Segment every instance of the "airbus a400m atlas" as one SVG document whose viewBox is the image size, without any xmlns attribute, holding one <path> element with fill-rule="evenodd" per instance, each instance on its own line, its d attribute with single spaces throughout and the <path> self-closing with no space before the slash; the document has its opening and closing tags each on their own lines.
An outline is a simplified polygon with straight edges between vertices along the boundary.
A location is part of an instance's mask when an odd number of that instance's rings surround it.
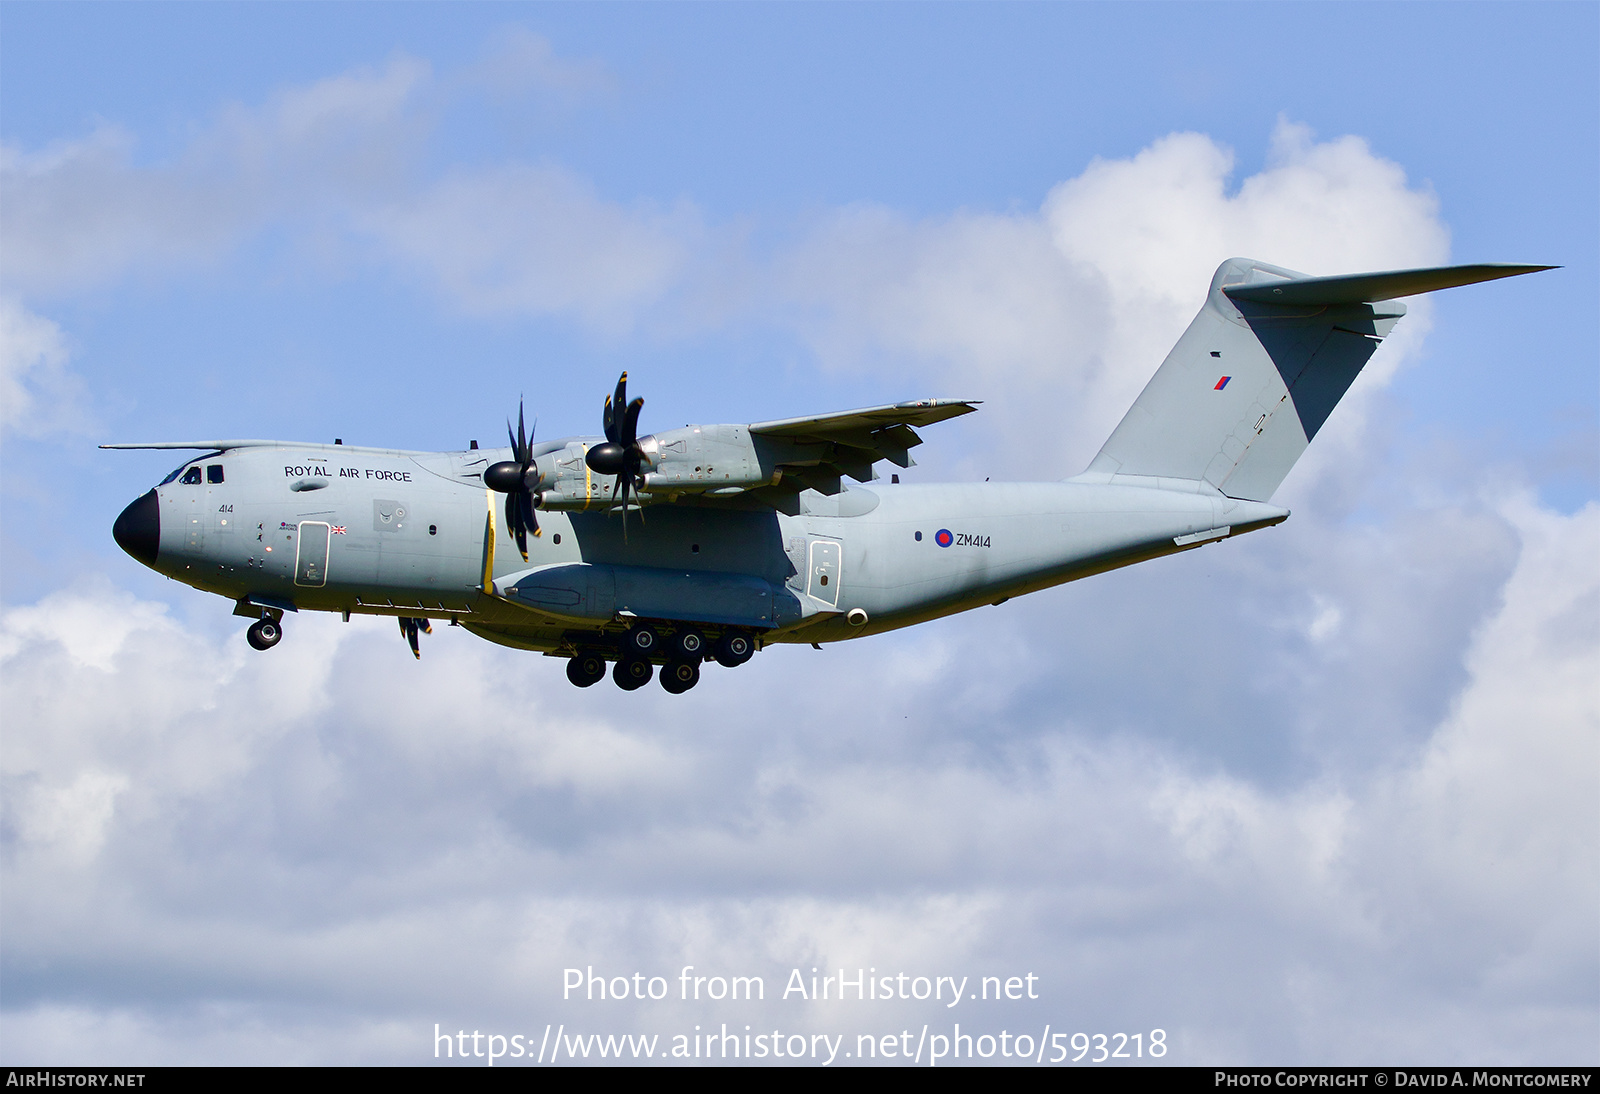
<svg viewBox="0 0 1600 1094">
<path fill-rule="evenodd" d="M 1398 297 L 1552 268 L 1540 266 L 1481 265 L 1315 278 L 1259 262 L 1232 258 L 1218 268 L 1202 309 L 1084 473 L 1061 482 L 872 486 L 880 461 L 908 468 L 920 429 L 977 409 L 972 400 L 936 399 L 750 424 L 688 426 L 639 437 L 641 399 L 627 400 L 625 374 L 604 406 L 604 435 L 535 442 L 520 419 L 507 448 L 439 453 L 260 440 L 226 440 L 104 446 L 202 450 L 119 515 L 113 536 L 130 555 L 166 576 L 233 600 L 256 650 L 278 643 L 285 614 L 309 610 L 395 616 L 414 653 L 431 620 L 447 620 L 491 641 L 565 658 L 571 682 L 588 687 L 610 670 L 619 687 L 638 689 L 657 671 L 669 693 L 694 687 L 707 660 L 738 667 L 767 644 L 832 642 L 884 632 L 1278 524 L 1290 515 L 1271 496 L 1405 309 Z"/>
</svg>

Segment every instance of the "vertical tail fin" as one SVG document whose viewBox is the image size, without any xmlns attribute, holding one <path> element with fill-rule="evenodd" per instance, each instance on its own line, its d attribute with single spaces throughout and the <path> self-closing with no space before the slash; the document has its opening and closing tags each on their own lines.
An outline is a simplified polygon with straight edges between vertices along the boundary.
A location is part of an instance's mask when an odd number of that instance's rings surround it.
<svg viewBox="0 0 1600 1094">
<path fill-rule="evenodd" d="M 1214 274 L 1205 304 L 1084 474 L 1199 480 L 1233 498 L 1268 501 L 1391 328 L 1407 310 L 1393 298 L 1553 268 L 1548 266 L 1474 265 L 1318 278 L 1248 259 L 1226 260 Z"/>
</svg>

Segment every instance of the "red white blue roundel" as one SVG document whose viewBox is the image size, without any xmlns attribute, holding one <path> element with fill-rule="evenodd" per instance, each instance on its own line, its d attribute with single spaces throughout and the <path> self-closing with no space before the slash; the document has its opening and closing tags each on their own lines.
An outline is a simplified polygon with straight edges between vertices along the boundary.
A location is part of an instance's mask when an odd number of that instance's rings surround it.
<svg viewBox="0 0 1600 1094">
<path fill-rule="evenodd" d="M 935 536 L 936 543 L 942 548 L 947 548 L 951 546 L 953 542 L 953 535 L 949 529 L 940 529 Z"/>
</svg>

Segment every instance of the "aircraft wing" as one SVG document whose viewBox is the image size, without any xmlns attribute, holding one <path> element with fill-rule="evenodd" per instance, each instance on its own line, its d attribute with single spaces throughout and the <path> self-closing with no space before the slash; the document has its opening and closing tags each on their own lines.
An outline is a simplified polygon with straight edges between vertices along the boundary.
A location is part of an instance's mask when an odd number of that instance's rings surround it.
<svg viewBox="0 0 1600 1094">
<path fill-rule="evenodd" d="M 101 444 L 98 448 L 112 450 L 197 450 L 220 451 L 250 447 L 275 447 L 288 445 L 293 442 L 259 439 L 225 439 L 208 441 L 158 442 Z"/>
<path fill-rule="evenodd" d="M 767 449 L 784 479 L 831 495 L 839 492 L 842 474 L 863 482 L 872 479 L 872 464 L 883 459 L 905 468 L 914 465 L 908 450 L 922 443 L 913 426 L 926 426 L 977 410 L 976 400 L 928 399 L 821 415 L 754 423 L 746 427 L 753 440 Z"/>
</svg>

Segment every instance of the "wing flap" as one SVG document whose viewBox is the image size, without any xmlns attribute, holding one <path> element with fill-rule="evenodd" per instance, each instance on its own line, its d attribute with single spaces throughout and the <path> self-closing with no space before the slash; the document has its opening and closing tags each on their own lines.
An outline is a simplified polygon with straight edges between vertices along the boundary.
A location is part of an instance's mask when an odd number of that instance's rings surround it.
<svg viewBox="0 0 1600 1094">
<path fill-rule="evenodd" d="M 908 451 L 923 442 L 912 426 L 926 426 L 976 411 L 979 400 L 928 399 L 822 415 L 756 423 L 746 427 L 763 455 L 762 463 L 781 472 L 781 490 L 791 486 L 831 495 L 841 492 L 843 475 L 864 483 L 874 478 L 873 463 L 885 459 L 903 468 L 915 465 Z"/>
</svg>

